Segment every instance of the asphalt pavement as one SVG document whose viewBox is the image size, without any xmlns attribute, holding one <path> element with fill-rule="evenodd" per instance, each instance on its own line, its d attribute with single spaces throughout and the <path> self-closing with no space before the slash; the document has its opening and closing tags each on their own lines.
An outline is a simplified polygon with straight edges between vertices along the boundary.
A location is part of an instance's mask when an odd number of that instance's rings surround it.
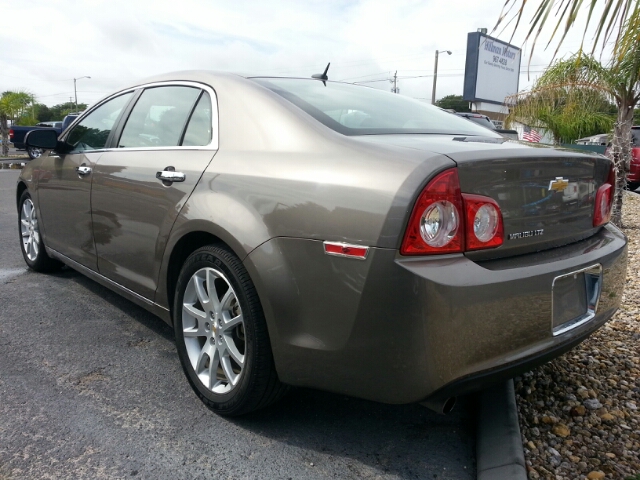
<svg viewBox="0 0 640 480">
<path fill-rule="evenodd" d="M 225 419 L 209 411 L 195 396 L 184 377 L 175 349 L 172 331 L 163 321 L 69 268 L 49 276 L 27 271 L 18 244 L 15 186 L 19 171 L 2 168 L 0 172 L 0 479 L 45 478 L 170 478 L 289 479 L 294 478 L 475 479 L 475 422 L 471 400 L 461 399 L 450 416 L 438 415 L 419 405 L 390 406 L 308 389 L 296 389 L 270 409 L 239 419 Z"/>
</svg>

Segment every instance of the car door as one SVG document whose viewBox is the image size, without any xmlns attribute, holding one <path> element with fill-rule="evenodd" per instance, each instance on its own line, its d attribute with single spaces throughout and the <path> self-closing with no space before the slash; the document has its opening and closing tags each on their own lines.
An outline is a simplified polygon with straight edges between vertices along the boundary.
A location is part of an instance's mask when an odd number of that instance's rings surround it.
<svg viewBox="0 0 640 480">
<path fill-rule="evenodd" d="M 178 214 L 217 150 L 217 107 L 213 90 L 200 85 L 183 82 L 179 84 L 163 84 L 146 87 L 138 98 L 123 126 L 115 147 L 104 154 L 95 168 L 92 195 L 92 212 L 99 273 L 148 299 L 154 299 L 162 256 L 169 233 Z"/>
<path fill-rule="evenodd" d="M 80 264 L 95 270 L 97 266 L 93 235 L 90 202 L 90 195 L 93 171 L 97 162 L 104 152 L 115 123 L 132 97 L 133 92 L 129 92 L 108 100 L 87 114 L 61 141 L 67 146 L 59 152 L 51 151 L 41 160 L 42 171 L 38 181 L 38 201 L 43 229 L 47 245 Z"/>
</svg>

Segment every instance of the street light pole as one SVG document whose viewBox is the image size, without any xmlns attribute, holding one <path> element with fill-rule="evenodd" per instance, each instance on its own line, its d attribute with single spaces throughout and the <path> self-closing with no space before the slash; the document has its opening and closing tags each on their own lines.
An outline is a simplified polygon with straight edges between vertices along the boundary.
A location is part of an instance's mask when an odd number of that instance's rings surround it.
<svg viewBox="0 0 640 480">
<path fill-rule="evenodd" d="M 436 98 L 436 85 L 437 79 L 438 61 L 439 53 L 441 53 L 445 52 L 449 55 L 453 54 L 452 53 L 451 51 L 447 50 L 442 50 L 440 51 L 436 50 L 435 55 L 434 74 L 432 92 L 432 104 L 435 104 Z"/>
<path fill-rule="evenodd" d="M 74 78 L 74 87 L 75 105 L 75 109 L 77 113 L 78 108 L 77 95 L 77 91 L 76 84 L 77 80 L 87 78 L 87 79 L 91 79 L 91 77 L 89 76 L 81 76 L 83 77 Z"/>
</svg>

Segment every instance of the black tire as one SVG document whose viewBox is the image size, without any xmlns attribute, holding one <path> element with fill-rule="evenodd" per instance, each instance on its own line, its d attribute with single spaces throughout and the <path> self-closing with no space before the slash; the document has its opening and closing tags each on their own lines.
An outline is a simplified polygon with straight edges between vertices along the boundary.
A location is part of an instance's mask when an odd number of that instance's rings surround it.
<svg viewBox="0 0 640 480">
<path fill-rule="evenodd" d="M 627 185 L 629 191 L 633 191 L 637 190 L 640 186 L 640 182 L 628 182 Z"/>
<path fill-rule="evenodd" d="M 246 414 L 265 407 L 278 400 L 287 389 L 279 380 L 275 368 L 264 314 L 255 288 L 241 261 L 231 252 L 224 247 L 211 245 L 196 250 L 185 261 L 178 278 L 174 302 L 173 319 L 177 350 L 184 371 L 191 386 L 203 403 L 219 415 L 234 416 Z M 233 310 L 233 315 L 243 316 L 242 330 L 236 338 L 243 350 L 243 363 L 236 384 L 232 386 L 220 360 L 215 361 L 215 380 L 212 380 L 211 357 L 203 353 L 207 347 L 215 354 L 222 355 L 214 340 L 224 327 L 224 321 L 218 324 L 213 315 L 197 298 L 193 307 L 201 317 L 183 313 L 185 296 L 189 297 L 186 303 L 192 305 L 196 280 L 206 275 L 206 285 L 202 279 L 202 293 L 206 287 L 210 293 L 208 272 L 215 276 L 216 296 L 223 299 L 218 304 L 224 305 L 225 292 L 231 291 L 229 298 L 233 297 L 230 303 L 241 310 Z M 205 358 L 205 362 L 201 364 L 200 371 L 204 378 L 197 376 L 194 366 L 199 361 L 193 359 L 200 347 L 199 359 Z M 216 380 L 219 388 L 229 387 L 230 391 L 214 392 L 212 387 L 205 385 L 205 380 L 211 384 Z M 194 329 L 201 332 L 185 338 L 185 323 L 189 323 L 186 329 Z M 204 337 L 204 331 L 213 338 Z M 210 341 L 215 347 L 216 351 L 209 345 Z M 225 387 L 224 378 L 228 381 Z"/>
<path fill-rule="evenodd" d="M 41 148 L 32 147 L 28 147 L 26 148 L 28 156 L 29 156 L 31 160 L 38 158 L 42 155 L 43 151 Z"/>
<path fill-rule="evenodd" d="M 46 252 L 44 242 L 40 232 L 34 204 L 28 191 L 25 190 L 22 194 L 19 201 L 18 216 L 18 228 L 21 250 L 24 259 L 28 266 L 35 271 L 40 272 L 51 272 L 56 271 L 62 268 L 63 264 L 57 260 L 50 258 Z M 25 217 L 33 219 L 28 225 L 23 224 Z M 33 213 L 30 215 L 26 214 L 30 209 Z"/>
</svg>

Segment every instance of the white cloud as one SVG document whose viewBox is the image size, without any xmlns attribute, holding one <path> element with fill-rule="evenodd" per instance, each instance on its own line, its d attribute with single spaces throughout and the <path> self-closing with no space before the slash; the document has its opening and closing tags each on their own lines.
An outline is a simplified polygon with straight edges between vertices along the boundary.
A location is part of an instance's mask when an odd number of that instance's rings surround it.
<svg viewBox="0 0 640 480">
<path fill-rule="evenodd" d="M 395 0 L 335 0 L 295 2 L 283 0 L 252 0 L 231 2 L 218 0 L 162 0 L 154 1 L 96 0 L 70 1 L 32 0 L 18 3 L 13 0 L 0 0 L 0 11 L 9 13 L 0 33 L 0 90 L 23 89 L 35 94 L 39 101 L 51 105 L 66 101 L 73 96 L 73 78 L 88 75 L 92 78 L 78 80 L 78 100 L 90 104 L 119 87 L 137 79 L 163 72 L 186 69 L 207 69 L 256 74 L 307 76 L 323 70 L 327 62 L 331 61 L 330 78 L 361 80 L 386 79 L 397 70 L 400 77 L 425 75 L 425 78 L 402 79 L 399 84 L 402 94 L 430 99 L 435 49 L 453 50 L 453 56 L 442 56 L 439 66 L 438 96 L 462 93 L 467 33 L 483 26 L 491 30 L 501 11 L 503 0 Z M 550 60 L 552 51 L 544 51 L 540 43 L 532 61 L 532 71 L 537 72 Z M 561 55 L 576 49 L 580 41 L 578 28 L 565 42 Z M 385 81 L 369 85 L 389 90 L 391 85 Z M 524 29 L 513 39 L 516 46 L 524 37 Z M 521 77 L 521 88 L 528 84 L 526 75 Z M 508 41 L 508 33 L 499 37 Z"/>
</svg>

